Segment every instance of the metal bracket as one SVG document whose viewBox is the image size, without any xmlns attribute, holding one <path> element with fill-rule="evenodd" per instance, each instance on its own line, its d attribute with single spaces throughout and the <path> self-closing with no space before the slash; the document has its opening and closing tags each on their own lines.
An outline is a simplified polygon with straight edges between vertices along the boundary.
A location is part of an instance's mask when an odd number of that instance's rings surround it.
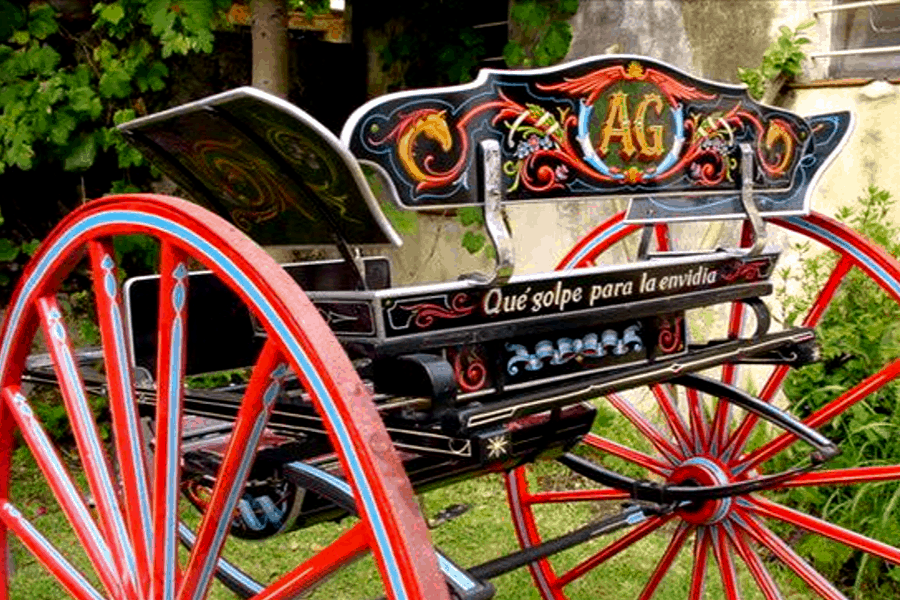
<svg viewBox="0 0 900 600">
<path fill-rule="evenodd" d="M 753 231 L 754 241 L 753 246 L 746 252 L 747 256 L 757 256 L 762 252 L 766 244 L 767 238 L 765 224 L 753 199 L 753 184 L 754 162 L 752 145 L 743 142 L 739 146 L 741 157 L 741 200 Z"/>
<path fill-rule="evenodd" d="M 487 274 L 478 272 L 462 275 L 461 279 L 470 280 L 480 285 L 488 286 L 501 285 L 507 282 L 514 272 L 514 253 L 511 237 L 504 218 L 502 198 L 503 198 L 500 144 L 495 140 L 482 140 L 479 145 L 481 157 L 479 179 L 481 187 L 485 224 L 486 229 L 495 250 L 496 262 L 493 273 Z"/>
<path fill-rule="evenodd" d="M 641 234 L 641 237 L 637 253 L 637 259 L 640 261 L 644 261 L 650 259 L 650 247 L 655 226 L 652 224 L 648 224 L 643 226 Z"/>
</svg>

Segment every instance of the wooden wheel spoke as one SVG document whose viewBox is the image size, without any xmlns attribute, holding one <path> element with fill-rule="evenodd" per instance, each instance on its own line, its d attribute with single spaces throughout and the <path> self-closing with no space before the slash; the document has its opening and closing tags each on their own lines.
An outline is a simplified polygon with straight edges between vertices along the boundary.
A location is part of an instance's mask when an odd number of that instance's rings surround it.
<svg viewBox="0 0 900 600">
<path fill-rule="evenodd" d="M 162 243 L 160 254 L 160 285 L 159 296 L 156 425 L 157 430 L 153 470 L 154 492 L 153 500 L 152 599 L 167 600 L 175 597 L 176 574 L 178 569 L 177 556 L 177 533 L 180 468 L 180 446 L 182 435 L 183 384 L 186 349 L 187 287 L 188 274 L 186 254 L 167 243 Z"/>
<path fill-rule="evenodd" d="M 143 441 L 136 408 L 131 358 L 126 338 L 121 297 L 111 240 L 93 241 L 88 243 L 97 309 L 97 315 L 104 351 L 104 360 L 115 449 L 121 482 L 125 516 L 139 571 L 145 578 L 140 583 L 144 590 L 148 589 L 149 562 L 151 539 L 151 522 L 150 497 Z"/>
<path fill-rule="evenodd" d="M 264 590 L 263 585 L 254 580 L 241 569 L 229 561 L 220 556 L 216 564 L 217 574 L 230 582 L 240 586 L 244 590 L 248 590 L 250 594 L 258 594 Z M 196 536 L 192 530 L 183 522 L 179 522 L 178 534 L 184 546 L 191 550 L 196 543 Z"/>
<path fill-rule="evenodd" d="M 60 308 L 54 296 L 45 296 L 37 301 L 38 314 L 60 387 L 89 487 L 97 506 L 100 524 L 112 549 L 118 571 L 123 574 L 123 584 L 127 589 L 133 586 L 139 586 L 136 558 L 126 526 L 116 487 L 113 480 L 108 458 L 104 449 L 79 371 L 77 361 L 72 351 Z"/>
<path fill-rule="evenodd" d="M 9 502 L 4 502 L 0 507 L 0 519 L 5 527 L 14 533 L 46 569 L 56 575 L 60 583 L 71 596 L 80 600 L 103 600 L 103 597 L 65 557 Z"/>
<path fill-rule="evenodd" d="M 756 542 L 770 551 L 784 564 L 794 571 L 802 580 L 822 597 L 828 600 L 847 600 L 845 596 L 804 560 L 786 543 L 760 522 L 756 517 L 745 510 L 739 510 L 733 516 L 734 523 L 748 533 Z"/>
<path fill-rule="evenodd" d="M 730 405 L 720 400 L 716 405 L 711 426 L 710 445 L 716 452 L 725 445 L 730 425 Z M 728 339 L 736 339 L 740 337 L 743 331 L 746 312 L 746 308 L 744 304 L 737 302 L 731 304 L 727 333 Z M 721 381 L 728 385 L 734 385 L 738 371 L 738 365 L 731 363 L 724 363 L 722 367 Z M 751 224 L 746 219 L 742 224 L 740 244 L 744 249 L 753 245 L 753 233 Z"/>
<path fill-rule="evenodd" d="M 608 439 L 592 434 L 588 434 L 584 439 L 584 443 L 592 447 L 643 467 L 658 475 L 665 476 L 671 473 L 671 467 L 644 453 L 633 449 Z"/>
<path fill-rule="evenodd" d="M 760 515 L 782 521 L 843 544 L 850 547 L 882 558 L 892 563 L 900 565 L 900 550 L 894 547 L 812 516 L 760 497 L 749 497 L 746 502 L 750 505 L 748 509 Z"/>
<path fill-rule="evenodd" d="M 121 583 L 111 551 L 97 525 L 94 521 L 81 492 L 62 463 L 58 453 L 46 432 L 32 411 L 26 399 L 17 387 L 7 387 L 3 389 L 3 400 L 16 422 L 23 437 L 62 510 L 87 554 L 102 583 L 111 595 L 118 597 L 121 592 Z"/>
<path fill-rule="evenodd" d="M 792 478 L 782 483 L 777 487 L 782 488 L 829 485 L 847 485 L 870 482 L 889 481 L 900 479 L 900 466 L 895 465 L 881 466 L 859 467 L 811 472 Z"/>
<path fill-rule="evenodd" d="M 750 546 L 744 536 L 736 531 L 729 522 L 725 522 L 722 526 L 725 530 L 733 546 L 742 560 L 747 566 L 755 581 L 767 600 L 783 600 L 782 595 L 770 573 L 754 550 Z"/>
<path fill-rule="evenodd" d="M 658 250 L 662 252 L 671 250 L 671 237 L 668 224 L 664 223 L 659 223 L 654 226 L 654 231 L 657 243 Z"/>
<path fill-rule="evenodd" d="M 744 305 L 740 303 L 732 303 L 730 311 L 727 335 L 729 339 L 738 339 L 742 334 L 746 309 Z M 737 365 L 733 363 L 724 363 L 722 367 L 721 381 L 728 385 L 733 385 L 737 377 Z"/>
<path fill-rule="evenodd" d="M 245 482 L 253 462 L 258 444 L 275 402 L 281 391 L 283 379 L 289 367 L 274 342 L 267 341 L 255 366 L 233 429 L 230 440 L 216 478 L 216 482 L 209 502 L 197 532 L 197 541 L 191 553 L 178 597 L 185 600 L 203 598 L 210 583 Z"/>
<path fill-rule="evenodd" d="M 652 532 L 657 530 L 671 519 L 673 515 L 653 516 L 639 525 L 622 537 L 606 546 L 598 552 L 559 577 L 556 585 L 560 588 L 564 587 L 573 581 L 583 576 L 591 570 L 626 549 Z"/>
<path fill-rule="evenodd" d="M 625 500 L 630 498 L 630 494 L 624 491 L 606 488 L 608 489 L 593 489 L 539 492 L 532 494 L 526 496 L 527 503 L 531 505 L 538 504 L 563 503 L 576 502 L 590 502 L 614 500 Z"/>
<path fill-rule="evenodd" d="M 711 452 L 718 455 L 727 442 L 731 425 L 732 415 L 734 407 L 731 403 L 722 398 L 718 398 L 716 402 L 716 407 L 714 411 L 713 421 L 709 429 L 710 430 L 708 444 Z"/>
<path fill-rule="evenodd" d="M 644 588 L 638 600 L 648 600 L 652 598 L 665 575 L 669 572 L 674 561 L 677 557 L 693 527 L 682 521 L 675 532 L 672 536 L 665 551 Z"/>
<path fill-rule="evenodd" d="M 759 416 L 748 412 L 731 434 L 722 453 L 723 460 L 728 460 L 742 452 L 749 437 L 759 421 Z M 788 365 L 778 365 L 773 370 L 766 382 L 759 397 L 769 403 L 781 386 L 790 369 Z"/>
<path fill-rule="evenodd" d="M 691 425 L 691 429 L 694 433 L 695 445 L 696 452 L 707 452 L 710 447 L 710 442 L 711 430 L 703 411 L 702 400 L 697 390 L 692 388 L 686 388 L 686 395 L 688 406 L 689 418 Z"/>
<path fill-rule="evenodd" d="M 357 523 L 333 542 L 325 549 L 319 552 L 315 556 L 301 564 L 271 585 L 262 594 L 255 596 L 253 600 L 271 600 L 292 598 L 313 586 L 332 573 L 338 568 L 360 557 L 368 550 L 369 546 L 365 529 L 362 523 Z"/>
<path fill-rule="evenodd" d="M 693 552 L 693 563 L 689 596 L 689 600 L 702 600 L 705 588 L 705 582 L 709 552 L 711 541 L 711 537 L 707 527 L 698 527 Z"/>
<path fill-rule="evenodd" d="M 740 600 L 740 594 L 735 566 L 726 535 L 722 526 L 713 526 L 710 531 L 712 539 L 712 547 L 714 556 L 718 565 L 722 581 L 723 589 L 728 600 Z"/>
<path fill-rule="evenodd" d="M 816 327 L 830 304 L 834 296 L 838 290 L 843 280 L 854 266 L 854 260 L 848 255 L 843 255 L 832 270 L 827 281 L 819 292 L 815 300 L 810 307 L 802 323 L 804 327 Z"/>
<path fill-rule="evenodd" d="M 611 393 L 605 397 L 625 418 L 629 420 L 641 434 L 645 436 L 656 449 L 668 460 L 673 463 L 684 458 L 682 453 L 669 443 L 659 430 L 638 410 L 629 402 L 619 394 L 615 393 Z"/>
<path fill-rule="evenodd" d="M 665 385 L 659 384 L 651 386 L 652 392 L 672 434 L 678 442 L 683 454 L 689 453 L 695 444 L 691 444 L 694 437 L 689 431 L 680 412 L 678 410 L 674 399 Z"/>
</svg>

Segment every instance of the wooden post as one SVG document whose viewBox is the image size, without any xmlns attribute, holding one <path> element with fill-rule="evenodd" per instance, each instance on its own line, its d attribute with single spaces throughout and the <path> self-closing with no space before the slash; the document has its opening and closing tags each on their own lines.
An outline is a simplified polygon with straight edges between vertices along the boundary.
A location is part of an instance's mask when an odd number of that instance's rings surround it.
<svg viewBox="0 0 900 600">
<path fill-rule="evenodd" d="M 252 85 L 285 99 L 288 95 L 289 85 L 289 66 L 287 16 L 286 0 L 252 0 Z"/>
</svg>

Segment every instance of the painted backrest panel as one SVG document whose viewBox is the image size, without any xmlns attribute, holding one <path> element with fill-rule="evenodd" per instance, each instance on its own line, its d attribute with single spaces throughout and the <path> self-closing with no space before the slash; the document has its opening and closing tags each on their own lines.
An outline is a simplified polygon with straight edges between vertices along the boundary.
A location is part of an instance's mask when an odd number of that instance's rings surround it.
<svg viewBox="0 0 900 600">
<path fill-rule="evenodd" d="M 150 160 L 198 201 L 227 219 L 262 245 L 320 245 L 333 243 L 336 231 L 351 244 L 376 244 L 399 243 L 399 239 L 380 210 L 355 159 L 326 128 L 298 108 L 274 96 L 253 88 L 241 88 L 129 122 L 119 127 Z"/>
<path fill-rule="evenodd" d="M 739 144 L 750 143 L 754 154 L 753 183 L 761 210 L 769 214 L 790 214 L 808 211 L 808 196 L 818 173 L 838 147 L 852 123 L 849 112 L 829 116 L 829 120 L 815 123 L 788 112 L 754 102 L 743 87 L 712 83 L 689 76 L 666 64 L 637 56 L 612 56 L 587 59 L 553 68 L 528 71 L 482 71 L 476 81 L 460 86 L 403 92 L 377 98 L 358 109 L 343 128 L 342 140 L 360 161 L 374 166 L 393 183 L 399 204 L 411 210 L 478 204 L 477 148 L 481 140 L 494 139 L 501 143 L 505 201 L 518 202 L 613 196 L 642 197 L 674 196 L 682 218 L 743 215 L 740 202 Z"/>
</svg>

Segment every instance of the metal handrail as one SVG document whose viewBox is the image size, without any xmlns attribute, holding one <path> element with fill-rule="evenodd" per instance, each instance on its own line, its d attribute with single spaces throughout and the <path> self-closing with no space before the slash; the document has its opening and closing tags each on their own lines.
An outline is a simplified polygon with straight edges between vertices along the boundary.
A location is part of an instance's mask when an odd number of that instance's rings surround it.
<svg viewBox="0 0 900 600">
<path fill-rule="evenodd" d="M 813 15 L 817 16 L 822 13 L 844 11 L 881 5 L 900 4 L 900 0 L 865 0 L 861 1 L 827 7 L 813 10 Z"/>
<path fill-rule="evenodd" d="M 809 55 L 811 59 L 840 56 L 864 55 L 893 53 L 900 53 L 900 45 L 889 46 L 866 48 L 847 49 L 812 53 Z"/>
</svg>

